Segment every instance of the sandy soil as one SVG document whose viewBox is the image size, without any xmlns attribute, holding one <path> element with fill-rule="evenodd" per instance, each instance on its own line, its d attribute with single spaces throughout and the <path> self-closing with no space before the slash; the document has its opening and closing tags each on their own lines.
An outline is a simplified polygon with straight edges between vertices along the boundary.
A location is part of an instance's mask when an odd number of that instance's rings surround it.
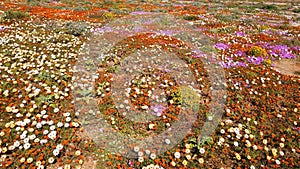
<svg viewBox="0 0 300 169">
<path fill-rule="evenodd" d="M 274 62 L 275 66 L 272 68 L 279 72 L 283 74 L 294 76 L 300 76 L 300 75 L 295 74 L 296 71 L 300 72 L 300 61 L 292 60 L 279 60 L 281 61 L 276 61 Z"/>
</svg>

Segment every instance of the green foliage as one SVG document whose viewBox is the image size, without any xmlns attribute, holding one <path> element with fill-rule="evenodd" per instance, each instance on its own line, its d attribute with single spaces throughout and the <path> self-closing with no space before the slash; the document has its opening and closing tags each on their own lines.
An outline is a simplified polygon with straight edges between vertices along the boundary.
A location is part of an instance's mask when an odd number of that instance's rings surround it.
<svg viewBox="0 0 300 169">
<path fill-rule="evenodd" d="M 294 74 L 299 75 L 300 75 L 300 71 L 295 71 Z"/>
<path fill-rule="evenodd" d="M 215 34 L 218 33 L 233 33 L 235 30 L 236 29 L 232 26 L 225 26 L 227 27 L 215 28 L 211 29 L 210 32 Z"/>
<path fill-rule="evenodd" d="M 103 16 L 104 19 L 109 20 L 115 18 L 115 14 L 111 12 L 106 12 L 108 13 L 104 13 Z"/>
<path fill-rule="evenodd" d="M 39 75 L 38 73 L 38 78 L 41 82 L 42 81 L 46 80 L 51 79 L 51 73 L 50 72 L 42 71 Z"/>
<path fill-rule="evenodd" d="M 52 1 L 48 0 L 26 0 L 26 2 L 28 5 L 35 6 L 41 5 L 43 3 L 49 3 Z"/>
<path fill-rule="evenodd" d="M 234 2 L 230 2 L 224 6 L 228 7 L 226 8 L 236 8 L 239 4 L 240 3 Z"/>
<path fill-rule="evenodd" d="M 105 13 L 101 12 L 100 13 L 96 13 L 89 15 L 89 18 L 98 18 L 108 21 L 114 19 L 116 17 L 114 13 L 112 12 L 103 12 Z"/>
<path fill-rule="evenodd" d="M 282 39 L 281 44 L 287 45 L 287 46 L 291 47 L 296 46 L 300 46 L 300 40 L 296 39 L 298 38 L 293 38 L 291 39 Z"/>
<path fill-rule="evenodd" d="M 10 10 L 6 11 L 3 17 L 3 19 L 7 19 L 8 20 L 14 19 L 18 20 L 19 19 L 28 18 L 29 16 L 28 14 L 20 11 L 13 11 Z"/>
<path fill-rule="evenodd" d="M 56 97 L 52 94 L 48 95 L 39 95 L 38 99 L 37 97 L 36 100 L 38 105 L 40 106 L 45 103 L 49 104 L 53 104 L 54 102 L 54 97 Z"/>
<path fill-rule="evenodd" d="M 250 78 L 257 77 L 257 73 L 253 72 L 249 72 L 248 75 Z"/>
<path fill-rule="evenodd" d="M 260 7 L 261 9 L 272 10 L 277 10 L 277 7 L 276 6 L 271 4 L 272 5 L 267 4 L 269 5 L 263 5 Z"/>
<path fill-rule="evenodd" d="M 197 107 L 196 107 L 199 103 L 200 98 L 195 91 L 188 87 L 182 87 L 180 93 L 181 91 L 182 102 L 184 106 L 196 108 L 197 110 Z"/>
<path fill-rule="evenodd" d="M 296 8 L 298 9 L 294 9 L 293 12 L 296 13 L 300 13 L 300 8 Z"/>
<path fill-rule="evenodd" d="M 65 30 L 66 28 L 66 33 L 69 34 L 76 36 L 80 36 L 85 35 L 89 32 L 89 25 L 83 22 L 67 22 L 64 26 Z"/>
<path fill-rule="evenodd" d="M 89 6 L 78 6 L 72 10 L 77 11 L 82 11 L 89 10 L 92 8 Z"/>
<path fill-rule="evenodd" d="M 239 18 L 238 17 L 237 15 L 230 15 L 216 14 L 216 18 L 221 21 L 224 22 L 230 22 Z"/>
<path fill-rule="evenodd" d="M 192 15 L 187 15 L 183 16 L 183 19 L 190 21 L 194 21 L 199 19 L 198 16 Z"/>
<path fill-rule="evenodd" d="M 123 8 L 119 8 L 117 7 L 115 8 L 109 8 L 109 11 L 113 12 L 111 13 L 120 14 L 126 14 L 130 13 L 130 9 Z"/>
<path fill-rule="evenodd" d="M 60 34 L 59 36 L 55 37 L 49 38 L 49 42 L 56 43 L 66 43 L 71 41 L 72 40 L 72 36 L 68 34 Z"/>
<path fill-rule="evenodd" d="M 213 143 L 213 138 L 211 137 L 205 136 L 207 137 L 202 137 L 201 139 L 199 138 L 192 138 L 189 140 L 190 144 L 190 145 L 192 148 L 196 148 L 198 151 L 206 145 L 212 145 Z"/>
<path fill-rule="evenodd" d="M 270 10 L 274 10 L 272 11 L 278 10 L 278 7 L 272 4 L 264 4 L 263 2 L 259 2 L 261 3 L 250 5 L 244 5 L 246 6 L 240 5 L 239 8 L 242 8 L 246 10 L 246 12 L 252 13 L 253 12 L 257 9 L 260 10 L 258 9 Z"/>
</svg>

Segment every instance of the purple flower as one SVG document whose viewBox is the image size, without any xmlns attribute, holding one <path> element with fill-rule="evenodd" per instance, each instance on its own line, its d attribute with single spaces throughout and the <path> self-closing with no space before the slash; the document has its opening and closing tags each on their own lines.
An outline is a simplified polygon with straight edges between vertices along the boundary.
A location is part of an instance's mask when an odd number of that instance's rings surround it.
<svg viewBox="0 0 300 169">
<path fill-rule="evenodd" d="M 273 35 L 275 33 L 271 30 L 264 30 L 263 33 L 271 35 Z"/>
<path fill-rule="evenodd" d="M 286 35 L 284 36 L 288 35 L 288 32 L 286 31 L 281 31 L 277 30 L 277 34 L 282 35 Z"/>
<path fill-rule="evenodd" d="M 297 57 L 295 55 L 291 53 L 290 48 L 286 45 L 275 45 L 273 46 L 268 46 L 269 51 L 270 50 L 269 54 L 274 55 L 278 55 L 279 57 L 289 59 Z"/>
<path fill-rule="evenodd" d="M 283 53 L 285 54 L 281 55 L 281 58 L 288 59 L 292 59 L 296 57 L 296 56 L 288 52 L 289 53 Z"/>
<path fill-rule="evenodd" d="M 237 65 L 242 67 L 246 67 L 246 63 L 242 62 L 238 62 L 238 64 Z"/>
<path fill-rule="evenodd" d="M 168 66 L 161 67 L 163 66 L 159 66 L 158 69 L 159 71 L 167 73 L 172 71 L 166 67 Z"/>
<path fill-rule="evenodd" d="M 203 19 L 206 17 L 202 15 L 198 15 L 198 18 Z"/>
<path fill-rule="evenodd" d="M 165 110 L 165 106 L 159 104 L 157 105 L 151 106 L 150 110 L 151 109 L 152 110 L 152 114 L 156 116 L 161 116 L 163 111 Z"/>
<path fill-rule="evenodd" d="M 198 50 L 191 51 L 193 52 L 192 57 L 195 58 L 207 57 L 208 55 L 205 53 L 197 49 Z"/>
<path fill-rule="evenodd" d="M 231 58 L 226 58 L 225 57 L 226 61 L 224 61 L 218 63 L 222 66 L 220 67 L 227 68 L 238 67 L 243 66 L 241 67 L 246 67 L 246 64 L 242 62 L 236 61 L 235 61 Z"/>
<path fill-rule="evenodd" d="M 192 55 L 193 58 L 197 58 L 206 57 L 208 55 L 204 54 L 196 54 Z"/>
<path fill-rule="evenodd" d="M 217 45 L 216 43 L 214 47 L 220 50 L 224 50 L 230 47 L 229 46 L 229 45 L 222 43 L 217 43 Z"/>
<path fill-rule="evenodd" d="M 262 57 L 255 57 L 247 56 L 246 60 L 250 63 L 257 65 L 261 64 L 264 60 Z"/>
<path fill-rule="evenodd" d="M 113 29 L 110 27 L 106 27 L 102 28 L 104 27 L 101 27 L 97 28 L 92 32 L 97 33 L 102 33 L 109 32 L 113 32 Z"/>
<path fill-rule="evenodd" d="M 6 29 L 10 27 L 4 26 L 0 26 L 0 31 L 6 30 Z"/>
<path fill-rule="evenodd" d="M 239 51 L 238 50 L 236 54 L 240 57 L 244 55 L 245 53 L 240 50 Z"/>
<path fill-rule="evenodd" d="M 150 20 L 148 20 L 144 22 L 146 23 L 144 24 L 152 24 L 154 22 Z"/>
<path fill-rule="evenodd" d="M 298 131 L 299 135 L 300 133 L 300 127 L 294 127 L 293 129 L 297 131 Z"/>
<path fill-rule="evenodd" d="M 132 15 L 142 15 L 149 14 L 153 14 L 153 12 L 137 11 L 129 13 Z"/>
<path fill-rule="evenodd" d="M 247 63 L 253 63 L 255 59 L 249 56 L 245 59 L 249 62 Z"/>
<path fill-rule="evenodd" d="M 134 32 L 142 32 L 144 30 L 143 27 L 134 27 L 133 31 L 134 29 Z"/>
<path fill-rule="evenodd" d="M 262 63 L 264 60 L 262 57 L 256 57 L 254 61 L 254 64 L 258 65 Z"/>
<path fill-rule="evenodd" d="M 128 164 L 131 168 L 132 167 L 134 163 L 130 160 L 129 159 Z"/>
<path fill-rule="evenodd" d="M 296 50 L 300 50 L 300 47 L 298 46 L 295 46 L 291 49 L 298 51 Z"/>
<path fill-rule="evenodd" d="M 242 32 L 236 32 L 237 37 L 238 36 L 242 36 L 240 37 L 246 36 L 246 34 Z"/>
<path fill-rule="evenodd" d="M 208 29 L 206 28 L 196 28 L 196 30 L 200 31 L 204 31 Z"/>
<path fill-rule="evenodd" d="M 226 68 L 238 67 L 240 63 L 238 62 L 230 62 L 232 61 L 227 62 L 221 61 L 223 62 L 220 62 L 221 67 Z"/>
<path fill-rule="evenodd" d="M 171 30 L 160 30 L 159 33 L 163 35 L 172 36 L 175 32 Z"/>
<path fill-rule="evenodd" d="M 221 67 L 224 68 L 231 68 L 230 63 L 222 61 L 223 62 L 220 62 Z"/>
</svg>

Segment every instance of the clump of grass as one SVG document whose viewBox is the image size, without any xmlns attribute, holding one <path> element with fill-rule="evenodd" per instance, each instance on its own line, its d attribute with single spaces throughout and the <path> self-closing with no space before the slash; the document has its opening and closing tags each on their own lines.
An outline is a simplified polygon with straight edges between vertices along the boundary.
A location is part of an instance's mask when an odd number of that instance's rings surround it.
<svg viewBox="0 0 300 169">
<path fill-rule="evenodd" d="M 50 0 L 26 0 L 26 3 L 32 6 L 39 5 L 41 4 L 39 3 L 50 3 Z"/>
<path fill-rule="evenodd" d="M 300 75 L 300 71 L 295 71 L 294 74 L 299 75 Z"/>
<path fill-rule="evenodd" d="M 67 22 L 64 26 L 66 30 L 66 33 L 69 34 L 76 36 L 79 36 L 87 34 L 89 30 L 89 25 L 86 24 L 81 22 Z"/>
<path fill-rule="evenodd" d="M 272 10 L 277 10 L 277 7 L 275 5 L 269 4 L 271 5 L 263 5 L 260 7 L 261 9 Z"/>
<path fill-rule="evenodd" d="M 72 10 L 77 11 L 82 11 L 89 10 L 92 8 L 89 6 L 78 6 Z"/>
<path fill-rule="evenodd" d="M 89 18 L 97 18 L 105 20 L 111 20 L 115 18 L 117 16 L 112 12 L 99 12 L 89 15 Z"/>
<path fill-rule="evenodd" d="M 300 46 L 300 40 L 296 39 L 297 38 L 294 38 L 290 39 L 282 39 L 282 44 L 286 45 L 290 47 L 296 46 Z"/>
<path fill-rule="evenodd" d="M 113 13 L 118 14 L 127 14 L 131 12 L 130 9 L 122 8 L 109 8 L 108 10 Z"/>
<path fill-rule="evenodd" d="M 9 10 L 7 11 L 6 11 L 3 17 L 3 19 L 10 20 L 14 19 L 19 20 L 19 19 L 28 18 L 29 16 L 28 14 L 20 11 L 13 11 Z"/>
<path fill-rule="evenodd" d="M 234 15 L 230 15 L 216 14 L 216 18 L 221 21 L 224 22 L 230 22 L 239 18 L 238 16 Z"/>
<path fill-rule="evenodd" d="M 103 15 L 103 19 L 108 20 L 110 20 L 116 17 L 114 13 L 110 12 L 105 13 Z"/>
<path fill-rule="evenodd" d="M 187 15 L 183 16 L 183 19 L 190 21 L 194 21 L 199 19 L 198 16 L 192 15 Z"/>
<path fill-rule="evenodd" d="M 232 26 L 225 26 L 227 27 L 217 28 L 211 29 L 210 32 L 215 33 L 233 33 L 235 30 L 236 29 Z"/>
<path fill-rule="evenodd" d="M 300 13 L 300 8 L 298 8 L 291 11 L 295 12 L 293 13 Z"/>
</svg>

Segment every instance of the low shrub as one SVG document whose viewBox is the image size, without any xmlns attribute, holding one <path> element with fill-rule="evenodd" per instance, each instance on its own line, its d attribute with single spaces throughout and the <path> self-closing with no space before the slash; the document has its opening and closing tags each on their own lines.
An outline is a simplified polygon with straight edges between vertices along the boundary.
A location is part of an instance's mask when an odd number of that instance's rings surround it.
<svg viewBox="0 0 300 169">
<path fill-rule="evenodd" d="M 267 56 L 267 53 L 265 49 L 258 46 L 252 46 L 249 51 L 248 54 L 252 55 L 253 56 L 263 56 L 263 57 Z"/>
<path fill-rule="evenodd" d="M 11 20 L 13 19 L 17 19 L 15 20 L 26 18 L 30 16 L 26 13 L 19 11 L 13 11 L 9 10 L 4 13 L 3 19 Z"/>
<path fill-rule="evenodd" d="M 90 26 L 87 24 L 83 22 L 68 22 L 63 26 L 65 29 L 67 34 L 70 34 L 76 36 L 86 35 L 89 31 Z"/>
</svg>

